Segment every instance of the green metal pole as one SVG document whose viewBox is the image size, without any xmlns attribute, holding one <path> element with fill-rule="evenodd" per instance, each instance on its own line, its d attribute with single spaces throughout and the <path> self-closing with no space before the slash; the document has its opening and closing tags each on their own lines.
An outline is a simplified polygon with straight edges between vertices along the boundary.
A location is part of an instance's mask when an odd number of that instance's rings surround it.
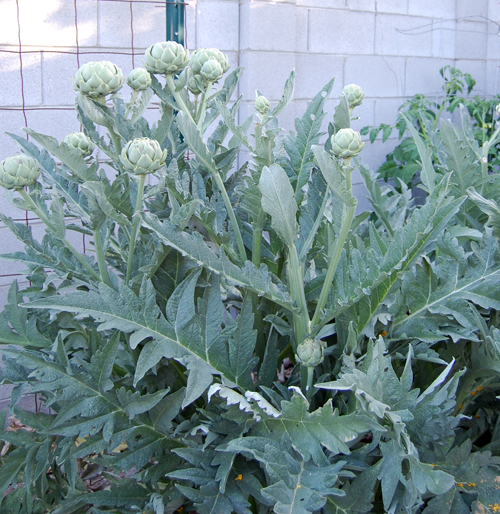
<svg viewBox="0 0 500 514">
<path fill-rule="evenodd" d="M 167 0 L 166 5 L 166 41 L 174 41 L 185 46 L 184 17 L 184 2 L 177 0 Z"/>
</svg>

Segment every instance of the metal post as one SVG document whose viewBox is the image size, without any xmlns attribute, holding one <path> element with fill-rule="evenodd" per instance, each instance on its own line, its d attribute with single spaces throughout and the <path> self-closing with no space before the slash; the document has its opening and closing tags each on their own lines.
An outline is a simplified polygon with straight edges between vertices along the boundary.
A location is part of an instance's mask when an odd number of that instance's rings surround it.
<svg viewBox="0 0 500 514">
<path fill-rule="evenodd" d="M 184 1 L 174 0 L 166 0 L 166 41 L 174 41 L 183 45 L 185 44 L 184 23 L 184 8 L 185 4 Z"/>
</svg>

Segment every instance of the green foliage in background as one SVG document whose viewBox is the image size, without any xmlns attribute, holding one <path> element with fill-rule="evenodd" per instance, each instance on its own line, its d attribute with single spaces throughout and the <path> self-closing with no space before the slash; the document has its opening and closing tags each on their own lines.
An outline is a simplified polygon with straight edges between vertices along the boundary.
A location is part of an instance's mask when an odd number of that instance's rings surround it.
<svg viewBox="0 0 500 514">
<path fill-rule="evenodd" d="M 318 93 L 287 135 L 280 129 L 277 117 L 292 99 L 295 74 L 289 76 L 280 101 L 273 106 L 257 91 L 256 109 L 245 119 L 238 113 L 242 98 L 232 99 L 242 70 L 227 71 L 227 58 L 216 49 L 203 49 L 190 57 L 180 45 L 170 42 L 154 44 L 146 53 L 146 67 L 159 78 L 135 71 L 128 83 L 135 87 L 128 103 L 114 88 L 125 79 L 112 63 L 84 65 L 75 78 L 76 109 L 84 134 L 69 136 L 62 142 L 29 129 L 30 141 L 11 133 L 27 159 L 7 158 L 0 166 L 12 203 L 39 216 L 47 228 L 40 241 L 27 226 L 1 214 L 2 220 L 26 248 L 1 257 L 26 265 L 25 280 L 12 283 L 6 308 L 0 315 L 1 383 L 14 385 L 10 407 L 0 414 L 0 514 L 167 513 L 180 512 L 257 514 L 492 513 L 500 511 L 500 411 L 497 398 L 500 393 L 500 197 L 498 176 L 487 157 L 500 138 L 498 130 L 480 146 L 467 110 L 462 108 L 462 126 L 442 124 L 439 152 L 410 125 L 427 200 L 417 207 L 409 188 L 380 185 L 378 176 L 356 162 L 363 145 L 351 125 L 353 111 L 364 99 L 360 88 L 350 84 L 341 95 L 325 139 L 322 128 L 333 79 Z M 365 183 L 373 209 L 357 215 L 351 177 L 356 169 Z M 35 414 L 20 407 L 23 396 L 36 394 L 41 410 Z M 153 99 L 160 104 L 159 118 L 151 125 L 142 115 Z M 75 245 L 85 235 L 86 254 Z"/>
<path fill-rule="evenodd" d="M 421 169 L 419 154 L 413 138 L 408 136 L 407 131 L 408 126 L 412 125 L 432 149 L 434 153 L 434 164 L 438 164 L 438 155 L 440 148 L 440 127 L 439 123 L 445 113 L 452 114 L 464 107 L 470 116 L 470 136 L 481 146 L 490 140 L 498 126 L 498 119 L 495 109 L 500 101 L 500 95 L 488 98 L 484 98 L 478 95 L 471 96 L 476 82 L 469 73 L 464 73 L 458 69 L 447 65 L 439 71 L 444 80 L 442 98 L 435 101 L 427 96 L 422 94 L 415 95 L 400 106 L 398 115 L 394 125 L 384 124 L 377 126 L 366 126 L 359 132 L 363 135 L 368 135 L 372 144 L 382 133 L 382 142 L 386 142 L 395 129 L 400 142 L 387 156 L 385 161 L 377 171 L 385 180 L 395 179 L 399 188 L 399 179 L 410 187 L 414 179 L 418 180 L 418 175 Z M 487 157 L 489 164 L 496 167 L 500 166 L 499 145 L 495 144 L 490 146 Z"/>
</svg>

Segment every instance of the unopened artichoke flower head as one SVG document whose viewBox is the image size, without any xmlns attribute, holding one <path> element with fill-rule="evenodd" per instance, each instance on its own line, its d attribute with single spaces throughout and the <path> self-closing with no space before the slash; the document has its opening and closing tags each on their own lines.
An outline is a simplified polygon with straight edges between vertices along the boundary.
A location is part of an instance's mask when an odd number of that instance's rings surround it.
<svg viewBox="0 0 500 514">
<path fill-rule="evenodd" d="M 29 186 L 34 185 L 40 174 L 40 172 L 37 161 L 31 157 L 23 154 L 8 157 L 0 163 L 0 186 L 5 187 L 3 188 L 17 190 Z"/>
<path fill-rule="evenodd" d="M 258 95 L 255 101 L 255 107 L 256 111 L 260 113 L 262 115 L 266 115 L 269 110 L 270 106 L 270 102 L 262 95 Z"/>
<path fill-rule="evenodd" d="M 361 139 L 360 133 L 355 131 L 350 128 L 346 128 L 340 130 L 331 137 L 331 148 L 333 153 L 339 157 L 346 159 L 358 155 L 361 151 L 364 145 Z"/>
<path fill-rule="evenodd" d="M 174 75 L 179 73 L 189 64 L 189 51 L 180 44 L 174 41 L 158 42 L 148 48 L 145 53 L 144 64 L 147 71 L 154 74 Z"/>
<path fill-rule="evenodd" d="M 74 132 L 64 137 L 63 142 L 68 146 L 76 150 L 81 154 L 83 158 L 89 157 L 93 152 L 95 148 L 94 144 L 84 133 L 80 132 Z"/>
<path fill-rule="evenodd" d="M 121 89 L 124 83 L 125 79 L 121 70 L 114 64 L 108 61 L 100 61 L 98 62 L 90 62 L 81 66 L 73 79 L 74 89 L 84 95 L 94 99 L 98 99 L 114 93 Z"/>
<path fill-rule="evenodd" d="M 122 150 L 120 157 L 120 161 L 127 170 L 138 175 L 143 175 L 153 173 L 165 164 L 167 154 L 167 150 L 162 150 L 158 141 L 147 138 L 138 138 L 128 142 Z"/>
<path fill-rule="evenodd" d="M 133 90 L 138 91 L 142 91 L 146 90 L 151 86 L 152 80 L 150 74 L 146 69 L 142 68 L 134 68 L 130 73 L 127 78 L 127 83 Z"/>
<path fill-rule="evenodd" d="M 324 359 L 324 342 L 320 340 L 310 338 L 304 340 L 297 348 L 296 359 L 303 365 L 307 367 L 314 367 L 322 363 Z"/>
<path fill-rule="evenodd" d="M 210 59 L 205 62 L 200 70 L 200 74 L 206 81 L 211 82 L 215 82 L 219 80 L 223 75 L 223 71 L 222 67 L 219 62 L 215 59 Z"/>
<path fill-rule="evenodd" d="M 343 88 L 342 92 L 347 98 L 349 105 L 350 110 L 357 106 L 361 105 L 365 95 L 361 87 L 355 84 L 349 84 Z"/>
</svg>

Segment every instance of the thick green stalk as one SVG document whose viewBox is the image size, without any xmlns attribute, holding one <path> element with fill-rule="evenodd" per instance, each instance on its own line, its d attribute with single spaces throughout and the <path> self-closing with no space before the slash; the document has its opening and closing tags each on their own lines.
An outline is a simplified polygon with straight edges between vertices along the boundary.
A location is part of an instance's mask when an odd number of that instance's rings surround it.
<svg viewBox="0 0 500 514">
<path fill-rule="evenodd" d="M 244 263 L 247 259 L 246 252 L 238 222 L 233 209 L 222 179 L 218 171 L 214 171 L 212 175 L 221 194 L 229 217 L 232 225 L 236 240 L 240 257 L 241 262 Z"/>
<path fill-rule="evenodd" d="M 203 93 L 203 99 L 200 111 L 198 122 L 198 128 L 201 133 L 203 133 L 203 123 L 205 115 L 206 106 L 209 94 L 212 86 L 212 82 L 208 82 L 207 89 L 206 87 L 206 92 Z"/>
<path fill-rule="evenodd" d="M 314 368 L 312 367 L 307 367 L 307 376 L 306 393 L 306 397 L 309 402 L 313 394 L 313 389 L 312 385 L 313 385 L 314 372 Z M 302 369 L 304 368 L 303 366 Z"/>
<path fill-rule="evenodd" d="M 265 346 L 264 329 L 262 313 L 257 307 L 260 299 L 256 293 L 252 293 L 253 308 L 254 316 L 254 327 L 257 331 L 256 353 L 262 362 L 265 352 Z M 261 207 L 258 217 L 254 222 L 253 233 L 252 258 L 252 263 L 258 268 L 260 267 L 261 259 L 261 253 L 262 235 L 265 218 L 265 213 Z"/>
<path fill-rule="evenodd" d="M 341 257 L 345 242 L 346 241 L 355 215 L 356 207 L 356 203 L 349 206 L 344 205 L 344 211 L 341 229 L 337 240 L 335 244 L 334 252 L 330 260 L 326 276 L 310 326 L 315 327 L 312 335 L 310 336 L 314 337 L 315 333 L 319 327 L 317 327 L 320 321 L 322 312 L 326 304 L 336 270 Z M 352 191 L 352 184 L 351 175 L 352 169 L 349 167 L 350 163 L 350 159 L 346 159 L 345 172 L 346 184 L 348 191 Z"/>
<path fill-rule="evenodd" d="M 140 220 L 141 222 L 140 213 L 142 210 L 142 203 L 145 184 L 146 174 L 141 174 L 139 180 L 136 203 L 133 218 L 133 223 L 131 235 L 129 245 L 129 251 L 127 263 L 126 278 L 125 283 L 128 285 L 131 276 L 133 257 L 135 246 L 136 240 L 140 227 Z"/>
<path fill-rule="evenodd" d="M 94 241 L 94 245 L 98 262 L 102 283 L 103 281 L 107 286 L 112 287 L 107 268 L 107 265 L 103 248 L 102 241 L 99 228 L 93 231 Z"/>
<path fill-rule="evenodd" d="M 178 92 L 176 92 L 175 86 L 172 75 L 166 74 L 166 83 L 180 108 L 188 117 L 194 124 L 193 118 L 191 113 L 185 104 L 182 98 Z"/>
<path fill-rule="evenodd" d="M 64 245 L 75 257 L 89 273 L 93 279 L 100 281 L 102 279 L 95 271 L 92 267 L 86 260 L 71 244 L 64 236 L 59 238 Z M 57 231 L 45 214 L 38 207 L 31 197 L 24 189 L 17 190 L 26 202 L 31 206 L 31 210 L 35 213 L 48 228 L 57 234 Z"/>
<path fill-rule="evenodd" d="M 306 298 L 304 288 L 304 280 L 302 268 L 300 264 L 296 248 L 294 243 L 288 247 L 288 277 L 290 286 L 290 290 L 292 298 L 297 304 L 299 311 L 293 313 L 295 337 L 294 352 L 297 346 L 307 338 L 310 330 L 310 324 Z"/>
</svg>

